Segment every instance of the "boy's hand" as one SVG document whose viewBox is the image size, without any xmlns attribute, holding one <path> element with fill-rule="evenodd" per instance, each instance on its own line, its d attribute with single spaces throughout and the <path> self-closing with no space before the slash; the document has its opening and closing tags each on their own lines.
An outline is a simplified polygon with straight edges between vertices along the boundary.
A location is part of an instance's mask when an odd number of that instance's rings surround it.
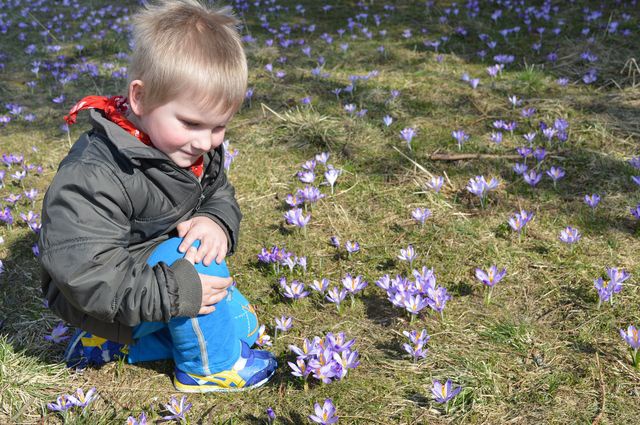
<svg viewBox="0 0 640 425">
<path fill-rule="evenodd" d="M 196 264 L 202 262 L 205 266 L 209 266 L 214 259 L 219 265 L 225 257 L 227 252 L 227 236 L 223 229 L 214 221 L 207 217 L 199 216 L 178 224 L 177 228 L 178 234 L 183 240 L 179 247 L 179 252 L 186 252 L 196 240 L 200 240 L 200 245 L 194 260 Z"/>
<path fill-rule="evenodd" d="M 198 314 L 209 314 L 215 310 L 215 304 L 221 301 L 227 294 L 227 288 L 232 285 L 233 281 L 231 277 L 227 278 L 217 277 L 203 274 L 199 274 L 202 287 L 202 298 L 201 307 Z M 197 253 L 197 250 L 194 246 L 188 249 L 188 250 L 184 258 L 194 265 Z"/>
</svg>

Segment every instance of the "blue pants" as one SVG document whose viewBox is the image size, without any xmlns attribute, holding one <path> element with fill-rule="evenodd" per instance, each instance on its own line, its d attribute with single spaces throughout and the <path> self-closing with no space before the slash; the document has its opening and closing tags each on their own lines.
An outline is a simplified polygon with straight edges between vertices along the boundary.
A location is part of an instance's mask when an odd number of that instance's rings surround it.
<svg viewBox="0 0 640 425">
<path fill-rule="evenodd" d="M 200 375 L 207 375 L 231 368 L 240 355 L 241 341 L 245 341 L 251 347 L 258 337 L 258 323 L 254 310 L 243 295 L 234 287 L 229 287 L 227 296 L 217 304 L 214 312 L 193 318 L 185 317 L 172 318 L 168 323 L 158 322 L 145 322 L 135 327 L 133 335 L 135 342 L 129 346 L 128 363 L 157 360 L 174 359 L 177 368 L 185 372 Z M 177 250 L 182 238 L 172 238 L 157 246 L 146 262 L 152 266 L 161 261 L 170 264 L 185 255 Z M 195 265 L 198 273 L 221 277 L 228 277 L 229 273 L 225 263 L 217 264 L 213 262 L 207 267 L 200 263 Z M 194 247 L 200 244 L 197 240 Z"/>
</svg>

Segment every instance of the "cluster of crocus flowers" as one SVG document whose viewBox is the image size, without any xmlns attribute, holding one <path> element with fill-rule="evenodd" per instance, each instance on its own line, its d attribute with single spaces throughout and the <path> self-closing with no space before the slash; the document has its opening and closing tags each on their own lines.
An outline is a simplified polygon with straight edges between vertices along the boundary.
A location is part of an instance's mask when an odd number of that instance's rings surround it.
<svg viewBox="0 0 640 425">
<path fill-rule="evenodd" d="M 421 358 L 425 358 L 428 350 L 426 346 L 431 337 L 427 333 L 426 329 L 423 329 L 419 332 L 412 330 L 411 332 L 403 331 L 403 335 L 409 338 L 410 343 L 403 343 L 403 348 L 407 353 L 411 355 L 415 363 Z"/>
<path fill-rule="evenodd" d="M 466 187 L 469 192 L 479 197 L 481 202 L 481 207 L 484 208 L 485 204 L 486 198 L 489 192 L 495 190 L 499 184 L 499 181 L 495 178 L 491 178 L 488 182 L 484 176 L 477 176 L 470 179 Z"/>
<path fill-rule="evenodd" d="M 262 248 L 261 252 L 257 256 L 259 262 L 265 264 L 271 264 L 277 274 L 280 270 L 280 266 L 285 266 L 289 267 L 291 273 L 297 265 L 305 271 L 306 271 L 306 257 L 302 256 L 299 257 L 293 253 L 288 251 L 283 247 L 283 248 L 273 245 L 270 249 Z"/>
<path fill-rule="evenodd" d="M 487 304 L 490 303 L 492 292 L 494 287 L 499 281 L 503 279 L 506 274 L 506 267 L 499 271 L 496 265 L 492 265 L 490 268 L 485 271 L 479 268 L 475 268 L 475 275 L 478 280 L 484 284 L 486 288 L 488 288 L 485 298 Z"/>
<path fill-rule="evenodd" d="M 613 295 L 620 292 L 622 289 L 622 283 L 627 280 L 630 276 L 628 272 L 622 269 L 614 268 L 607 268 L 606 273 L 610 280 L 605 280 L 601 277 L 594 280 L 594 287 L 597 291 L 599 298 L 598 307 L 600 307 L 602 303 L 608 301 L 613 305 Z"/>
<path fill-rule="evenodd" d="M 360 364 L 358 351 L 352 348 L 356 339 L 348 340 L 343 332 L 336 334 L 328 333 L 323 337 L 315 337 L 311 340 L 305 338 L 301 347 L 290 345 L 289 348 L 296 356 L 296 362 L 287 362 L 292 370 L 292 375 L 302 378 L 306 382 L 307 378 L 310 376 L 324 383 L 330 383 L 336 380 L 340 380 L 347 376 L 348 370 L 355 368 Z"/>
<path fill-rule="evenodd" d="M 437 285 L 435 275 L 432 269 L 423 266 L 421 270 L 413 270 L 414 281 L 398 275 L 394 278 L 390 278 L 389 275 L 385 275 L 376 282 L 376 285 L 386 291 L 388 299 L 394 306 L 406 309 L 411 316 L 411 321 L 423 309 L 428 306 L 442 315 L 447 301 L 451 298 L 447 291 L 444 287 Z"/>
<path fill-rule="evenodd" d="M 533 212 L 529 212 L 523 209 L 515 213 L 508 219 L 508 223 L 512 230 L 518 233 L 519 239 L 520 241 L 521 236 L 525 229 L 525 226 L 532 220 L 534 215 Z"/>
<path fill-rule="evenodd" d="M 74 394 L 65 394 L 58 397 L 55 403 L 47 403 L 47 407 L 50 411 L 65 412 L 73 408 L 79 408 L 84 409 L 97 398 L 96 388 L 92 387 L 85 394 L 82 388 L 78 388 Z"/>
</svg>

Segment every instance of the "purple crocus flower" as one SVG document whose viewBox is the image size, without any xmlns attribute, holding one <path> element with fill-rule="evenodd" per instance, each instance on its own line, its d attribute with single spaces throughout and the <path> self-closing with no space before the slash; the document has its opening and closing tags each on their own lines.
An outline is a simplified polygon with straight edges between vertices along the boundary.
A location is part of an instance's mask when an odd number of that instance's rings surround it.
<svg viewBox="0 0 640 425">
<path fill-rule="evenodd" d="M 413 262 L 417 256 L 417 254 L 411 244 L 409 244 L 406 249 L 400 249 L 400 253 L 397 257 L 399 260 L 404 261 L 408 261 L 411 268 Z"/>
<path fill-rule="evenodd" d="M 304 217 L 302 209 L 298 208 L 293 209 L 288 211 L 283 215 L 288 224 L 297 226 L 298 227 L 305 227 L 308 223 L 311 217 L 311 213 Z"/>
<path fill-rule="evenodd" d="M 304 201 L 295 195 L 291 194 L 287 194 L 285 198 L 285 202 L 291 207 L 296 207 L 302 204 L 303 204 Z"/>
<path fill-rule="evenodd" d="M 330 282 L 328 278 L 323 278 L 319 281 L 317 280 L 313 280 L 313 281 L 310 285 L 311 288 L 318 292 L 322 294 L 326 291 Z"/>
<path fill-rule="evenodd" d="M 508 223 L 513 230 L 519 233 L 521 233 L 524 227 L 532 220 L 533 216 L 533 212 L 528 212 L 525 210 L 521 210 L 520 212 L 516 212 L 513 216 L 509 218 Z"/>
<path fill-rule="evenodd" d="M 530 132 L 525 134 L 524 133 L 523 138 L 530 144 L 532 144 L 537 134 L 536 132 Z"/>
<path fill-rule="evenodd" d="M 185 416 L 187 412 L 191 409 L 192 405 L 191 403 L 186 403 L 187 396 L 183 396 L 179 402 L 174 395 L 170 399 L 169 403 L 164 405 L 165 407 L 171 414 L 163 417 L 164 420 L 174 420 L 181 421 L 186 419 Z"/>
<path fill-rule="evenodd" d="M 279 282 L 284 292 L 283 295 L 288 298 L 293 299 L 300 299 L 305 297 L 309 294 L 307 290 L 306 292 L 304 283 L 297 280 L 293 280 L 290 285 L 287 283 L 286 278 L 282 277 Z"/>
<path fill-rule="evenodd" d="M 24 193 L 25 197 L 32 201 L 34 201 L 38 194 L 38 190 L 37 190 L 33 188 L 25 192 L 24 190 Z"/>
<path fill-rule="evenodd" d="M 133 416 L 129 416 L 125 425 L 147 425 L 147 418 L 145 412 L 142 412 L 139 417 L 140 418 L 136 418 Z"/>
<path fill-rule="evenodd" d="M 547 169 L 546 173 L 553 181 L 554 187 L 555 187 L 558 180 L 564 177 L 566 173 L 565 172 L 562 168 L 553 166 L 548 170 Z"/>
<path fill-rule="evenodd" d="M 518 175 L 522 175 L 528 170 L 528 166 L 524 163 L 516 163 L 512 168 L 514 172 Z"/>
<path fill-rule="evenodd" d="M 599 203 L 601 199 L 599 195 L 597 194 L 593 194 L 589 195 L 585 195 L 584 200 L 584 201 L 590 208 L 595 209 Z"/>
<path fill-rule="evenodd" d="M 13 223 L 13 216 L 11 213 L 11 209 L 8 208 L 10 207 L 5 207 L 4 209 L 0 209 L 0 221 L 4 221 L 7 225 L 11 226 Z"/>
<path fill-rule="evenodd" d="M 638 330 L 635 326 L 629 325 L 626 331 L 620 328 L 620 335 L 634 351 L 640 349 L 640 338 Z"/>
<path fill-rule="evenodd" d="M 386 114 L 383 118 L 383 122 L 386 127 L 388 127 L 393 123 L 393 119 L 391 116 L 387 115 Z"/>
<path fill-rule="evenodd" d="M 433 382 L 432 393 L 434 397 L 436 402 L 441 403 L 446 403 L 457 395 L 461 391 L 461 387 L 453 388 L 453 385 L 450 379 L 448 379 L 444 385 L 437 380 Z"/>
<path fill-rule="evenodd" d="M 311 171 L 301 171 L 297 173 L 298 178 L 300 182 L 308 184 L 313 182 L 315 179 L 315 174 Z"/>
<path fill-rule="evenodd" d="M 526 118 L 530 118 L 531 117 L 536 113 L 536 109 L 535 108 L 527 107 L 528 108 L 523 108 L 521 112 L 522 117 Z"/>
<path fill-rule="evenodd" d="M 640 202 L 636 207 L 632 207 L 630 210 L 631 213 L 635 218 L 640 219 Z M 1 212 L 0 213 L 0 220 L 3 220 Z M 8 209 L 5 209 L 5 213 L 6 211 Z"/>
<path fill-rule="evenodd" d="M 326 196 L 319 191 L 318 187 L 306 185 L 303 189 L 298 189 L 297 194 L 298 197 L 309 203 L 314 203 Z"/>
<path fill-rule="evenodd" d="M 502 143 L 503 139 L 503 134 L 500 132 L 493 132 L 491 133 L 490 134 L 490 139 L 493 143 L 498 144 Z"/>
<path fill-rule="evenodd" d="M 328 168 L 324 175 L 327 182 L 330 186 L 332 195 L 334 192 L 334 186 L 336 182 L 338 177 L 342 174 L 342 170 L 336 169 L 332 167 Z"/>
<path fill-rule="evenodd" d="M 344 288 L 340 289 L 337 287 L 333 287 L 327 291 L 326 299 L 331 302 L 335 304 L 339 312 L 340 306 L 342 302 L 346 298 L 347 292 Z"/>
<path fill-rule="evenodd" d="M 360 250 L 360 246 L 358 242 L 356 241 L 349 241 L 345 242 L 345 248 L 347 251 L 349 254 L 357 252 Z"/>
<path fill-rule="evenodd" d="M 295 362 L 297 363 L 287 362 L 292 370 L 292 375 L 305 379 L 310 374 L 311 370 L 308 368 L 304 358 L 298 357 Z"/>
<path fill-rule="evenodd" d="M 573 244 L 578 242 L 581 237 L 580 231 L 579 233 L 578 229 L 568 226 L 561 231 L 559 238 L 562 242 L 569 244 Z"/>
<path fill-rule="evenodd" d="M 292 317 L 282 316 L 280 318 L 276 318 L 275 320 L 276 324 L 276 329 L 282 332 L 286 332 L 291 329 L 292 325 Z"/>
<path fill-rule="evenodd" d="M 411 295 L 405 293 L 404 300 L 404 307 L 409 313 L 413 315 L 417 315 L 422 309 L 431 304 L 429 301 L 429 298 L 423 297 L 419 294 Z"/>
<path fill-rule="evenodd" d="M 599 298 L 598 307 L 604 302 L 608 301 L 612 298 L 612 294 L 611 286 L 609 281 L 606 281 L 600 277 L 594 280 L 594 287 L 597 291 Z"/>
<path fill-rule="evenodd" d="M 64 326 L 64 322 L 59 322 L 52 330 L 50 335 L 45 335 L 44 338 L 46 340 L 57 344 L 65 341 L 69 339 L 71 335 L 66 335 L 67 330 L 68 332 L 68 327 Z"/>
<path fill-rule="evenodd" d="M 411 142 L 417 133 L 415 129 L 410 127 L 407 127 L 400 131 L 400 135 L 403 140 L 407 143 L 409 149 L 411 150 Z"/>
<path fill-rule="evenodd" d="M 84 392 L 82 388 L 78 388 L 74 394 L 68 396 L 68 400 L 76 406 L 78 407 L 85 408 L 93 401 L 97 398 L 96 388 L 94 386 L 88 390 L 86 394 Z"/>
<path fill-rule="evenodd" d="M 523 158 L 525 158 L 525 159 L 531 155 L 533 151 L 532 149 L 526 146 L 521 146 L 516 148 L 517 153 Z"/>
<path fill-rule="evenodd" d="M 351 294 L 355 294 L 361 291 L 368 286 L 368 282 L 364 281 L 361 275 L 353 277 L 351 274 L 347 273 L 345 277 L 341 281 L 343 286 L 347 291 L 347 292 Z"/>
<path fill-rule="evenodd" d="M 626 331 L 622 329 L 619 330 L 621 336 L 629 346 L 632 358 L 632 363 L 636 368 L 640 368 L 640 339 L 638 330 L 634 325 L 629 325 Z"/>
<path fill-rule="evenodd" d="M 266 410 L 266 412 L 268 420 L 268 424 L 271 425 L 273 424 L 276 418 L 276 416 L 274 410 L 270 407 L 269 406 Z"/>
<path fill-rule="evenodd" d="M 504 268 L 499 272 L 497 266 L 493 265 L 486 271 L 479 268 L 475 268 L 475 274 L 478 280 L 479 280 L 485 285 L 489 287 L 493 287 L 497 283 L 506 275 L 506 268 Z"/>
<path fill-rule="evenodd" d="M 640 169 L 640 157 L 632 157 L 628 162 L 631 166 L 637 169 Z"/>
<path fill-rule="evenodd" d="M 322 152 L 318 154 L 316 154 L 314 158 L 316 162 L 318 162 L 322 164 L 326 164 L 330 156 L 330 153 L 326 152 Z"/>
<path fill-rule="evenodd" d="M 431 308 L 436 311 L 442 314 L 442 312 L 446 305 L 446 303 L 451 297 L 445 288 L 441 286 L 436 287 L 438 288 L 427 288 L 428 303 Z"/>
<path fill-rule="evenodd" d="M 330 245 L 336 248 L 340 248 L 340 240 L 338 236 L 331 236 L 329 241 Z"/>
<path fill-rule="evenodd" d="M 464 131 L 460 129 L 461 130 L 456 130 L 452 131 L 451 135 L 457 142 L 459 150 L 460 150 L 462 146 L 469 138 L 469 137 Z"/>
<path fill-rule="evenodd" d="M 266 327 L 264 324 L 259 327 L 258 332 L 258 336 L 256 342 L 257 345 L 261 347 L 265 347 L 272 346 L 272 343 L 271 338 L 266 332 Z"/>
<path fill-rule="evenodd" d="M 57 396 L 57 401 L 54 403 L 47 403 L 47 407 L 50 411 L 54 411 L 63 412 L 68 410 L 73 407 L 74 407 L 74 404 L 70 402 L 67 395 L 62 395 L 58 397 Z"/>
<path fill-rule="evenodd" d="M 439 193 L 444 183 L 444 178 L 441 176 L 432 176 L 431 178 L 425 185 L 428 189 L 432 190 L 436 193 Z"/>
<path fill-rule="evenodd" d="M 530 185 L 530 186 L 535 187 L 540 181 L 542 177 L 542 174 L 537 173 L 535 169 L 532 169 L 522 174 L 524 181 Z"/>
<path fill-rule="evenodd" d="M 610 280 L 610 284 L 612 293 L 619 293 L 622 289 L 622 283 L 627 280 L 631 276 L 628 272 L 622 269 L 620 270 L 617 268 L 607 268 L 606 272 Z"/>
<path fill-rule="evenodd" d="M 415 220 L 423 226 L 426 220 L 426 219 L 430 217 L 431 216 L 431 212 L 430 210 L 426 208 L 422 208 L 418 207 L 411 212 L 411 214 L 414 220 Z"/>
<path fill-rule="evenodd" d="M 546 156 L 547 154 L 547 152 L 545 148 L 541 147 L 537 147 L 533 152 L 533 155 L 537 162 L 542 162 Z"/>
<path fill-rule="evenodd" d="M 488 183 L 483 176 L 477 176 L 474 178 L 470 179 L 466 188 L 469 192 L 474 194 L 481 199 L 481 206 L 484 207 L 484 202 L 488 192 L 493 190 L 498 187 L 499 181 L 493 177 Z"/>
<path fill-rule="evenodd" d="M 321 407 L 319 403 L 315 403 L 314 408 L 315 415 L 309 415 L 309 419 L 316 423 L 323 425 L 327 425 L 335 423 L 338 421 L 338 417 L 336 414 L 336 409 L 331 399 L 327 398 Z"/>
</svg>

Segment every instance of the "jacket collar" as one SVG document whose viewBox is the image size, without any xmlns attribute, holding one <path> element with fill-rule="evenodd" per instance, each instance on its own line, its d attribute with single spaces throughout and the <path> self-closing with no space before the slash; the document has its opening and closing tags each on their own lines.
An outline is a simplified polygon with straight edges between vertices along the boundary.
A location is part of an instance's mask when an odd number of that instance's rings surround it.
<svg viewBox="0 0 640 425">
<path fill-rule="evenodd" d="M 113 122 L 105 118 L 103 114 L 98 110 L 90 108 L 89 113 L 93 127 L 100 132 L 104 133 L 121 154 L 135 164 L 140 166 L 140 160 L 145 159 L 151 159 L 162 160 L 172 162 L 171 159 L 158 149 L 146 145 Z M 212 158 L 213 152 L 209 152 L 205 157 L 205 172 Z M 215 149 L 220 158 L 224 158 L 222 145 Z M 224 161 L 220 159 L 220 167 Z"/>
<path fill-rule="evenodd" d="M 140 159 L 151 159 L 170 160 L 165 154 L 157 149 L 146 145 L 116 124 L 105 118 L 103 114 L 95 109 L 90 109 L 89 112 L 92 124 L 95 129 L 105 134 L 110 141 L 118 150 L 122 155 L 138 164 Z"/>
</svg>

